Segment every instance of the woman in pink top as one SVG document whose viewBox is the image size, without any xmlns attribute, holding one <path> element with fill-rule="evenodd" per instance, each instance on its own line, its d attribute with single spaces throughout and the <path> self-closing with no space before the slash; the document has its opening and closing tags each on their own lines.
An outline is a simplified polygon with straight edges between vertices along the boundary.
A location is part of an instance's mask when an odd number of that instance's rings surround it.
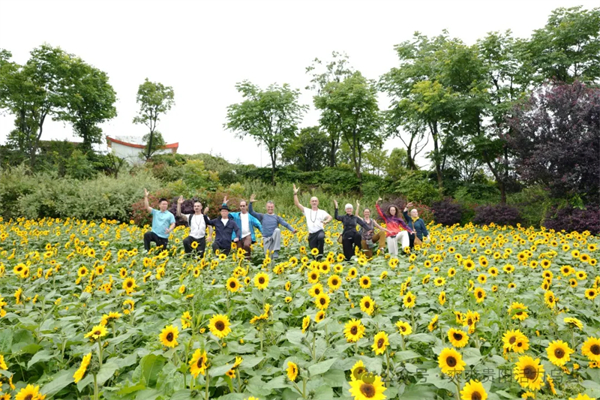
<svg viewBox="0 0 600 400">
<path fill-rule="evenodd" d="M 394 205 L 389 206 L 387 215 L 384 214 L 379 205 L 382 200 L 380 197 L 376 203 L 376 209 L 381 218 L 385 221 L 387 230 L 386 239 L 389 253 L 395 256 L 398 256 L 398 241 L 401 241 L 401 245 L 403 249 L 410 246 L 410 240 L 409 233 L 413 233 L 411 229 L 405 223 L 401 215 L 399 215 L 398 208 Z"/>
</svg>

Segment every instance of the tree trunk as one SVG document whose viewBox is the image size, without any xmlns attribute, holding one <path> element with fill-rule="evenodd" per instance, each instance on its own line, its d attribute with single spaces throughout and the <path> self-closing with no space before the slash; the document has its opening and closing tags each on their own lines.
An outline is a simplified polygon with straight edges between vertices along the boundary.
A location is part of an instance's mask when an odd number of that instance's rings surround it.
<svg viewBox="0 0 600 400">
<path fill-rule="evenodd" d="M 438 188 L 441 195 L 443 192 L 443 179 L 442 174 L 439 157 L 438 131 L 437 127 L 437 123 L 432 123 L 434 124 L 430 124 L 431 131 L 434 144 L 434 151 L 435 155 L 434 159 L 437 177 L 438 183 Z"/>
</svg>

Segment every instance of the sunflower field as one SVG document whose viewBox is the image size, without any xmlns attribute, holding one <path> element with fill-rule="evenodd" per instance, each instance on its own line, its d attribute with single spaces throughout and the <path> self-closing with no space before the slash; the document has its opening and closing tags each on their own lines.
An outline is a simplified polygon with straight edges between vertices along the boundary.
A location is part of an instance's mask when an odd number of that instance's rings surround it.
<svg viewBox="0 0 600 400">
<path fill-rule="evenodd" d="M 188 229 L 180 226 L 172 233 L 169 250 L 141 251 L 145 227 L 113 221 L 92 222 L 73 219 L 20 220 L 0 221 L 0 399 L 221 399 L 226 400 L 265 399 L 374 399 L 438 399 L 489 400 L 526 398 L 545 399 L 591 399 L 600 396 L 600 276 L 597 260 L 600 238 L 584 233 L 570 233 L 502 226 L 429 226 L 430 238 L 420 246 L 396 258 L 381 253 L 368 260 L 362 253 L 345 263 L 337 238 L 342 226 L 335 221 L 326 226 L 326 255 L 318 261 L 308 248 L 304 220 L 290 220 L 299 233 L 283 232 L 283 246 L 278 260 L 264 259 L 259 241 L 254 247 L 252 262 L 246 262 L 240 249 L 227 256 L 208 252 L 203 259 L 185 258 L 181 243 Z"/>
</svg>

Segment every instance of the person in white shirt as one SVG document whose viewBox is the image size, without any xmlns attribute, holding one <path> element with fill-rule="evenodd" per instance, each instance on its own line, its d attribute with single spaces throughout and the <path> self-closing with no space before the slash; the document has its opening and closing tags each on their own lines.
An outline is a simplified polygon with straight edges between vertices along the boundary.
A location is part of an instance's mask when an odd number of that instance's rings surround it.
<svg viewBox="0 0 600 400">
<path fill-rule="evenodd" d="M 245 259 L 250 261 L 251 257 L 252 244 L 256 243 L 255 229 L 259 230 L 262 234 L 262 225 L 260 221 L 249 213 L 247 203 L 244 199 L 239 202 L 240 212 L 230 212 L 229 215 L 234 220 L 241 230 L 241 237 L 239 245 L 245 252 Z M 223 205 L 227 205 L 228 201 L 229 201 L 226 195 L 223 201 Z M 232 241 L 235 236 L 236 235 L 232 234 Z"/>
<path fill-rule="evenodd" d="M 308 240 L 310 249 L 317 248 L 318 250 L 318 260 L 322 257 L 324 248 L 325 236 L 324 229 L 324 225 L 332 220 L 332 217 L 325 211 L 318 208 L 319 202 L 318 198 L 313 196 L 310 200 L 311 208 L 306 208 L 299 203 L 298 194 L 299 189 L 293 184 L 294 198 L 294 204 L 302 211 L 306 218 L 308 233 L 309 231 Z"/>
<path fill-rule="evenodd" d="M 212 237 L 212 226 L 208 226 L 205 220 L 206 218 L 202 211 L 202 203 L 199 201 L 195 201 L 193 206 L 194 210 L 194 214 L 181 214 L 181 206 L 184 201 L 182 196 L 180 196 L 177 203 L 176 217 L 180 218 L 183 217 L 188 223 L 190 230 L 189 236 L 183 240 L 183 244 L 186 255 L 191 255 L 195 251 L 200 258 L 203 257 L 206 247 L 206 239 L 207 241 L 206 231 L 207 225 L 209 230 L 208 239 L 210 241 Z M 197 244 L 195 250 L 192 242 Z M 205 210 L 206 213 L 208 207 Z"/>
</svg>

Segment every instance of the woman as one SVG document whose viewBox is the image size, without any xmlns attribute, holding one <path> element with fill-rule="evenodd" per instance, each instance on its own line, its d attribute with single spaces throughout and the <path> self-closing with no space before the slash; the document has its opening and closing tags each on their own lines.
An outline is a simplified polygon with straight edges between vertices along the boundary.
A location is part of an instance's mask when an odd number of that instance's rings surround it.
<svg viewBox="0 0 600 400">
<path fill-rule="evenodd" d="M 387 239 L 388 250 L 390 254 L 397 257 L 398 253 L 398 241 L 401 241 L 401 245 L 403 249 L 410 246 L 409 234 L 413 233 L 413 232 L 399 215 L 398 208 L 394 205 L 389 206 L 388 209 L 387 215 L 384 214 L 379 205 L 383 198 L 379 197 L 376 203 L 376 209 L 381 218 L 385 221 L 387 230 L 388 230 L 386 235 Z"/>
<path fill-rule="evenodd" d="M 420 218 L 416 209 L 412 209 L 409 216 L 408 209 L 414 204 L 410 201 L 406 206 L 403 211 L 403 215 L 407 222 L 409 227 L 415 232 L 410 235 L 410 246 L 412 250 L 415 244 L 415 236 L 422 242 L 424 238 L 428 236 L 428 232 L 426 228 L 425 222 Z"/>
<path fill-rule="evenodd" d="M 363 220 L 353 215 L 353 206 L 350 204 L 346 204 L 345 208 L 346 214 L 342 216 L 338 216 L 338 204 L 336 200 L 334 200 L 335 210 L 334 218 L 339 221 L 341 221 L 343 225 L 342 240 L 343 250 L 346 261 L 349 261 L 355 253 L 355 248 L 361 245 L 361 235 L 355 230 L 358 223 L 364 230 L 369 230 L 370 228 Z"/>
<path fill-rule="evenodd" d="M 373 252 L 372 247 L 374 242 L 378 242 L 378 250 L 382 253 L 384 252 L 386 236 L 382 232 L 388 232 L 388 230 L 382 227 L 374 220 L 370 218 L 371 212 L 369 208 L 364 208 L 362 220 L 371 228 L 367 230 L 361 227 L 359 233 L 361 236 L 361 247 L 368 258 L 373 258 Z M 359 213 L 360 204 L 358 200 L 357 201 L 356 217 L 360 218 Z M 374 229 L 376 227 L 381 231 L 374 234 Z"/>
</svg>

